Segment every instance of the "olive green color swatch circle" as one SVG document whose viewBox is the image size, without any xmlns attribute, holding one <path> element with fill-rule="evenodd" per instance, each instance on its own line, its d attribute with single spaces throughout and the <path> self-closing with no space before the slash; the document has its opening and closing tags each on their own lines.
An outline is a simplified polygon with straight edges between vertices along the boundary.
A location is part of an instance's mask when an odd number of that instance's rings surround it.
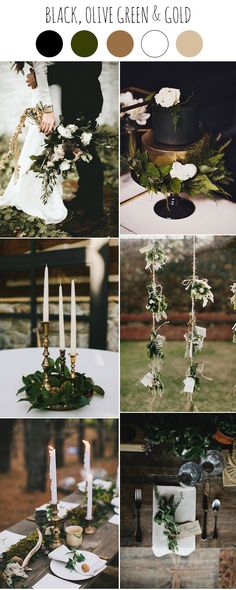
<svg viewBox="0 0 236 590">
<path fill-rule="evenodd" d="M 72 37 L 71 44 L 72 49 L 74 53 L 80 57 L 88 57 L 92 55 L 96 52 L 98 45 L 98 41 L 96 36 L 91 31 L 83 30 L 78 32 Z"/>
</svg>

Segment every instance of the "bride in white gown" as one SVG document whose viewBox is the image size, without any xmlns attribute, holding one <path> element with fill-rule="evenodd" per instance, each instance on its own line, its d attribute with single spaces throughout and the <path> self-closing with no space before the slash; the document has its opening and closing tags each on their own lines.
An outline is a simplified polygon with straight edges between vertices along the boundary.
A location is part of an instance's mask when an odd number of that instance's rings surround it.
<svg viewBox="0 0 236 590">
<path fill-rule="evenodd" d="M 67 216 L 68 212 L 62 200 L 62 177 L 58 176 L 56 185 L 46 204 L 42 203 L 42 179 L 36 176 L 34 172 L 30 171 L 30 167 L 32 163 L 30 156 L 34 155 L 38 155 L 43 151 L 44 137 L 44 133 L 50 132 L 54 126 L 59 124 L 59 117 L 61 113 L 61 88 L 57 85 L 48 86 L 47 71 L 48 67 L 54 66 L 45 62 L 33 62 L 33 67 L 37 83 L 37 88 L 32 91 L 33 98 L 32 105 L 28 106 L 34 106 L 40 102 L 42 103 L 45 109 L 41 126 L 41 131 L 35 122 L 31 120 L 27 120 L 28 129 L 18 163 L 19 167 L 19 176 L 13 175 L 4 193 L 0 198 L 0 207 L 15 207 L 19 210 L 23 211 L 28 215 L 42 219 L 47 224 L 54 224 L 62 222 Z"/>
</svg>

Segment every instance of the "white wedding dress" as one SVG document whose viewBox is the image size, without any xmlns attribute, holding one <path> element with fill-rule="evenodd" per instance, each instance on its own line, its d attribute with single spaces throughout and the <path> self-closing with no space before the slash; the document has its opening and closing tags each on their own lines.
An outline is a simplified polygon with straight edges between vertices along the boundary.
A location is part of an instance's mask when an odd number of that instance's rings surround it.
<svg viewBox="0 0 236 590">
<path fill-rule="evenodd" d="M 66 217 L 68 212 L 62 200 L 62 177 L 58 176 L 56 185 L 46 204 L 42 203 L 42 179 L 37 177 L 34 172 L 29 170 L 32 163 L 29 156 L 38 155 L 42 152 L 44 141 L 44 135 L 39 129 L 38 125 L 32 121 L 28 119 L 27 122 L 28 129 L 18 163 L 19 167 L 19 174 L 17 178 L 13 175 L 4 193 L 0 198 L 0 207 L 9 207 L 13 206 L 31 216 L 42 219 L 47 224 L 54 224 L 62 222 Z M 35 106 L 39 101 L 44 105 L 53 105 L 57 125 L 59 122 L 59 117 L 61 113 L 61 88 L 55 84 L 49 87 L 47 76 L 47 67 L 53 67 L 45 62 L 33 62 L 34 69 L 37 81 L 37 88 L 32 90 L 33 100 L 31 106 Z"/>
</svg>

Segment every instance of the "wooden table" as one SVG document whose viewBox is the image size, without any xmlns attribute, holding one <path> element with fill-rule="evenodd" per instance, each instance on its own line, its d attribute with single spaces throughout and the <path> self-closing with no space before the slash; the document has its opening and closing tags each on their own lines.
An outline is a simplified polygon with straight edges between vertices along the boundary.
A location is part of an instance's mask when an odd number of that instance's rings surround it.
<svg viewBox="0 0 236 590">
<path fill-rule="evenodd" d="M 83 535 L 82 550 L 87 550 L 95 553 L 101 558 L 106 560 L 109 565 L 116 559 L 118 552 L 118 540 L 119 542 L 118 531 L 119 527 L 106 521 L 105 523 L 101 525 L 93 535 Z M 39 581 L 42 577 L 48 573 L 52 573 L 49 566 L 50 561 L 46 555 L 44 555 L 33 562 L 32 572 L 28 572 L 28 579 L 26 582 L 26 588 L 30 588 Z M 10 527 L 9 530 L 18 534 L 27 535 L 35 530 L 35 524 L 32 516 L 27 518 Z M 85 499 L 83 493 L 77 492 L 67 496 L 63 501 L 84 504 Z M 81 588 L 88 588 L 94 583 L 95 577 L 83 582 L 78 582 Z M 101 572 L 102 573 L 96 576 L 96 580 L 105 573 Z M 98 587 L 103 587 L 102 580 L 101 579 Z M 114 514 L 112 510 L 109 514 L 108 519 Z"/>
<path fill-rule="evenodd" d="M 173 485 L 175 485 L 175 478 L 179 468 L 184 462 L 180 457 L 172 457 L 169 455 L 158 455 L 157 452 L 148 456 L 143 453 L 126 453 L 121 453 L 121 471 L 122 475 L 121 494 L 121 546 L 136 546 L 134 534 L 135 524 L 134 489 L 138 487 L 142 488 L 143 496 L 143 501 L 141 511 L 141 518 L 143 537 L 142 546 L 148 547 L 152 545 L 152 512 L 153 500 L 152 483 L 153 479 L 152 475 L 157 477 L 157 483 L 168 483 L 167 477 L 173 476 Z M 213 499 L 217 498 L 221 501 L 221 505 L 218 519 L 219 537 L 215 540 L 209 539 L 206 541 L 202 541 L 199 535 L 196 539 L 196 546 L 204 548 L 209 547 L 226 548 L 236 546 L 236 529 L 234 525 L 236 510 L 236 487 L 231 487 L 223 488 L 222 476 L 214 477 L 209 476 L 210 487 L 210 491 L 208 517 L 208 536 L 213 531 L 214 521 L 214 517 L 211 505 Z M 197 486 L 197 496 L 196 517 L 202 525 L 203 520 L 202 499 L 203 491 L 205 480 Z"/>
</svg>

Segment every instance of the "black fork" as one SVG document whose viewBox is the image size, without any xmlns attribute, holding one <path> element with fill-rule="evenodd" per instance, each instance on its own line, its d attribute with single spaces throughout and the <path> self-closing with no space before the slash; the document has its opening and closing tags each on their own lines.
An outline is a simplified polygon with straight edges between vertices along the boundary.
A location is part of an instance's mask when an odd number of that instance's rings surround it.
<svg viewBox="0 0 236 590">
<path fill-rule="evenodd" d="M 136 542 L 141 542 L 142 540 L 142 533 L 140 523 L 140 510 L 142 503 L 142 490 L 140 489 L 135 489 L 135 505 L 137 513 L 137 526 L 136 530 L 135 537 Z"/>
</svg>

